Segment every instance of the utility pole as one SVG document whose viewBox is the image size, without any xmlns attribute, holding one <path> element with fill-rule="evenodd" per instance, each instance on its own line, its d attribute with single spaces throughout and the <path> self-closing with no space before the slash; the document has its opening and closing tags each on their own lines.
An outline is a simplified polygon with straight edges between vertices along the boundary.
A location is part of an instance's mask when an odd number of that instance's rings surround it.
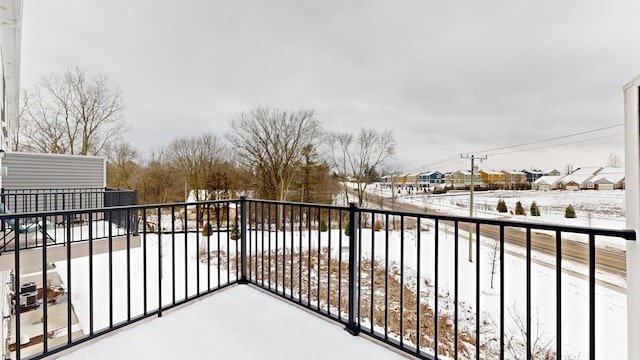
<svg viewBox="0 0 640 360">
<path fill-rule="evenodd" d="M 461 158 L 467 159 L 471 159 L 471 167 L 470 190 L 470 201 L 469 205 L 470 213 L 470 217 L 474 217 L 474 206 L 473 202 L 474 190 L 474 180 L 475 160 L 478 159 L 481 161 L 487 159 L 487 156 L 476 157 L 475 155 L 465 155 L 461 154 Z M 473 262 L 473 224 L 469 224 L 469 235 L 468 250 L 469 262 Z M 478 241 L 480 240 L 476 239 Z"/>
</svg>

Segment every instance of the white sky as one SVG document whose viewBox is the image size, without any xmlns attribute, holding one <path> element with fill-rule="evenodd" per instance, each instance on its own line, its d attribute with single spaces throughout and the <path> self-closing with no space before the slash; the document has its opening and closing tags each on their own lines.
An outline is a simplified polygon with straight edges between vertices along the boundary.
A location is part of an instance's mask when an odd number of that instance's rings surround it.
<svg viewBox="0 0 640 360">
<path fill-rule="evenodd" d="M 459 159 L 461 153 L 485 154 L 482 150 L 535 141 L 623 123 L 622 86 L 640 73 L 640 51 L 636 37 L 640 32 L 640 2 L 633 0 L 610 1 L 546 0 L 439 1 L 415 0 L 401 2 L 364 0 L 342 1 L 164 1 L 25 0 L 22 47 L 22 86 L 30 89 L 39 77 L 79 66 L 92 74 L 103 73 L 122 90 L 127 106 L 125 117 L 132 128 L 125 138 L 146 155 L 151 148 L 165 147 L 173 138 L 211 132 L 223 137 L 232 116 L 261 104 L 287 109 L 313 108 L 327 130 L 356 132 L 362 127 L 393 130 L 399 144 L 396 162 L 387 167 L 398 171 L 467 169 L 469 161 Z M 615 135 L 611 137 L 543 150 L 489 156 L 480 168 L 555 168 L 605 165 L 611 153 L 624 158 L 622 125 L 608 130 L 565 139 L 554 143 Z"/>
</svg>

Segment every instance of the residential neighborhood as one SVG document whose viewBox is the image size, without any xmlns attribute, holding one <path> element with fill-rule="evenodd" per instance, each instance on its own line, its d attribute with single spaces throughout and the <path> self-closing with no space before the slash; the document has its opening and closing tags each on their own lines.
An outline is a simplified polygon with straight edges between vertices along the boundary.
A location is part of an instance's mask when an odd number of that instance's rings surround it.
<svg viewBox="0 0 640 360">
<path fill-rule="evenodd" d="M 473 172 L 473 184 L 475 188 L 489 189 L 526 190 L 539 190 L 543 191 L 558 190 L 568 190 L 572 191 L 585 190 L 608 190 L 625 189 L 625 169 L 621 167 L 580 167 L 565 175 L 561 175 L 560 171 L 554 169 L 548 170 L 537 169 L 521 170 L 503 170 L 481 169 Z M 407 187 L 429 191 L 437 191 L 445 189 L 463 189 L 471 187 L 472 172 L 468 170 L 459 170 L 451 172 L 429 171 L 413 174 L 385 175 L 380 178 L 381 186 Z"/>
</svg>

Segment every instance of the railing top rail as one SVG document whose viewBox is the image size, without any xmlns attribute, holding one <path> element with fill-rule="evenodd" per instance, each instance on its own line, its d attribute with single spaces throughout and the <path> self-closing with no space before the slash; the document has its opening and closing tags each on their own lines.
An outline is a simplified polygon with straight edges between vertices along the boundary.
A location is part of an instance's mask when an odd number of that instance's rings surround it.
<svg viewBox="0 0 640 360">
<path fill-rule="evenodd" d="M 164 208 L 169 208 L 173 207 L 177 208 L 201 205 L 215 204 L 236 203 L 240 200 L 209 200 L 211 201 L 187 202 L 165 203 L 159 204 L 131 205 L 117 206 L 113 206 L 94 208 L 70 209 L 66 210 L 58 210 L 40 211 L 0 214 L 0 220 L 7 219 L 12 219 L 17 217 L 22 218 L 28 218 L 47 216 L 51 216 L 71 214 L 110 212 L 132 210 L 136 210 Z"/>
<path fill-rule="evenodd" d="M 406 211 L 398 211 L 379 209 L 359 208 L 355 207 L 356 211 L 369 213 L 384 214 L 399 216 L 415 217 L 427 219 L 467 223 L 475 223 L 488 225 L 552 231 L 570 232 L 584 234 L 592 234 L 602 236 L 620 237 L 626 240 L 635 241 L 637 237 L 635 230 L 623 229 L 611 229 L 554 224 L 536 223 L 513 220 L 478 218 L 474 217 L 412 212 Z M 227 200 L 208 200 L 192 202 L 180 202 L 156 204 L 118 206 L 108 207 L 62 210 L 42 211 L 5 214 L 0 214 L 0 220 L 22 217 L 35 217 L 87 213 L 95 213 L 109 211 L 144 210 L 175 207 L 188 207 L 192 206 L 234 203 L 240 203 L 242 199 L 231 199 Z M 314 204 L 291 202 L 283 202 L 268 200 L 245 199 L 247 202 L 272 204 L 276 205 L 299 206 L 321 209 L 332 209 L 340 211 L 349 211 L 349 207 L 319 204 Z"/>
<path fill-rule="evenodd" d="M 248 198 L 244 200 L 248 202 L 260 203 L 264 203 L 276 205 L 300 206 L 315 208 L 328 208 L 337 210 L 341 210 L 348 211 L 350 208 L 347 206 L 341 206 L 324 204 L 306 203 L 286 201 L 269 200 L 251 199 Z M 235 201 L 240 201 L 239 199 Z"/>
<path fill-rule="evenodd" d="M 434 219 L 448 221 L 475 223 L 490 225 L 530 229 L 569 232 L 584 234 L 593 234 L 603 236 L 619 237 L 626 240 L 635 241 L 637 236 L 635 230 L 625 229 L 610 229 L 591 227 L 542 223 L 535 223 L 515 220 L 495 219 L 482 218 L 453 215 L 447 215 L 432 213 L 424 213 L 381 209 L 361 208 L 356 207 L 356 211 L 370 213 L 385 214 L 399 216 L 418 217 L 426 219 Z M 348 211 L 350 207 L 344 207 L 331 205 L 313 204 L 290 202 L 281 202 L 270 200 L 264 200 L 246 199 L 250 202 L 280 204 L 318 208 L 328 208 Z"/>
<path fill-rule="evenodd" d="M 62 189 L 40 188 L 34 189 L 2 189 L 2 194 L 9 195 L 13 195 L 20 194 L 18 195 L 41 194 L 67 194 L 71 193 L 75 194 L 90 193 L 121 192 L 127 193 L 131 192 L 135 192 L 137 190 L 125 189 L 99 188 L 72 188 Z"/>
</svg>

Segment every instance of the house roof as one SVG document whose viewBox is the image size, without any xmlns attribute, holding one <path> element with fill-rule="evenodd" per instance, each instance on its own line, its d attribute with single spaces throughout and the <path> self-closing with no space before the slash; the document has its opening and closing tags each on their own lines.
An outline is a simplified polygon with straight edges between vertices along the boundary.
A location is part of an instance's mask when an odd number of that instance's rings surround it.
<svg viewBox="0 0 640 360">
<path fill-rule="evenodd" d="M 502 170 L 503 173 L 513 175 L 525 175 L 525 173 L 521 171 L 517 170 Z"/>
<path fill-rule="evenodd" d="M 535 181 L 534 180 L 534 184 L 542 184 L 553 185 L 559 182 L 562 178 L 562 176 L 550 176 L 546 175 L 541 177 Z"/>
<path fill-rule="evenodd" d="M 576 169 L 570 174 L 568 176 L 574 175 L 579 176 L 590 175 L 594 175 L 603 169 L 602 167 L 581 167 Z"/>
<path fill-rule="evenodd" d="M 625 179 L 626 174 L 625 172 L 625 168 L 613 167 L 605 167 L 600 170 L 594 177 L 594 182 L 597 182 L 602 179 L 607 179 L 613 183 L 617 183 Z"/>
<path fill-rule="evenodd" d="M 442 175 L 444 174 L 438 171 L 426 171 L 428 172 L 424 172 L 419 175 L 424 176 L 430 176 L 435 174 L 439 174 Z"/>
<path fill-rule="evenodd" d="M 492 175 L 503 175 L 503 173 L 499 171 L 493 170 L 480 170 L 480 172 L 484 172 L 485 174 Z"/>
<path fill-rule="evenodd" d="M 594 181 L 594 183 L 599 184 L 615 184 L 616 182 L 605 177 L 601 177 Z"/>
<path fill-rule="evenodd" d="M 571 174 L 566 176 L 560 180 L 566 184 L 572 182 L 574 182 L 578 184 L 583 185 L 590 180 L 594 178 L 595 175 L 592 173 L 579 173 L 577 174 L 573 173 Z"/>
</svg>

